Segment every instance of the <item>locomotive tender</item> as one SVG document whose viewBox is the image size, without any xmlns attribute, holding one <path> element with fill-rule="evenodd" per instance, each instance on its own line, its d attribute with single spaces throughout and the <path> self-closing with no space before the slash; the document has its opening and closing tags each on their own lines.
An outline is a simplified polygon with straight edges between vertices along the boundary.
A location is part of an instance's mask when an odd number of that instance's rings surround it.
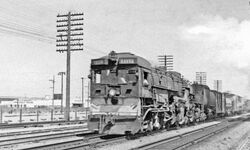
<svg viewBox="0 0 250 150">
<path fill-rule="evenodd" d="M 145 59 L 130 53 L 117 53 L 113 51 L 106 56 L 96 59 L 91 59 L 91 68 L 89 77 L 91 81 L 91 91 L 90 95 L 91 101 L 91 113 L 88 118 L 88 128 L 93 131 L 97 131 L 101 134 L 132 134 L 155 130 L 153 129 L 167 128 L 172 125 L 180 125 L 204 120 L 208 117 L 225 114 L 226 109 L 226 98 L 223 93 L 210 90 L 208 86 L 196 84 L 190 84 L 187 80 L 183 79 L 180 73 L 173 71 L 166 71 L 161 68 L 155 68 Z"/>
</svg>

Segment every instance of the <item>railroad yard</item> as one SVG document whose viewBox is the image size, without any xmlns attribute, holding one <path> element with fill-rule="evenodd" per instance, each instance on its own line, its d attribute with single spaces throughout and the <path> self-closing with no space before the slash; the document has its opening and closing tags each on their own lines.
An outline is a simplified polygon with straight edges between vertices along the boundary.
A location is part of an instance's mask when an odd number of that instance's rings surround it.
<svg viewBox="0 0 250 150">
<path fill-rule="evenodd" d="M 53 0 L 49 1 L 39 0 L 33 0 L 17 1 L 5 0 L 0 2 L 0 132 L 0 150 L 250 150 L 250 20 L 250 1 L 244 0 L 193 0 L 189 1 L 183 0 L 105 0 Z"/>
<path fill-rule="evenodd" d="M 184 149 L 191 150 L 216 149 L 221 150 L 232 149 L 245 150 L 249 149 L 250 123 L 250 114 L 239 116 L 229 117 L 219 121 L 213 121 L 207 122 L 194 126 L 184 127 L 177 130 L 173 129 L 169 131 L 163 130 L 152 133 L 129 140 L 122 136 L 104 137 L 98 134 L 88 131 L 87 126 L 85 121 L 79 122 L 64 123 L 56 124 L 44 124 L 43 127 L 30 127 L 26 128 L 20 127 L 16 127 L 0 130 L 0 149 L 47 149 L 56 149 L 60 150 L 71 149 L 93 149 L 114 150 L 118 149 L 123 150 L 143 150 L 154 149 L 161 150 Z"/>
</svg>

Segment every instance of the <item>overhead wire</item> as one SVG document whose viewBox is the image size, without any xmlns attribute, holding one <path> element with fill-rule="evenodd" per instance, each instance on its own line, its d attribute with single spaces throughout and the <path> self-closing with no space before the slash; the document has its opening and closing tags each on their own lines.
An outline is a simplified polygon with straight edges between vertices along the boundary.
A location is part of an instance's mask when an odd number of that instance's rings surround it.
<svg viewBox="0 0 250 150">
<path fill-rule="evenodd" d="M 52 44 L 52 41 L 49 41 L 43 38 L 36 37 L 31 35 L 20 32 L 18 32 L 14 30 L 10 30 L 2 28 L 0 28 L 0 33 L 4 34 L 8 33 L 9 34 L 20 36 L 26 38 L 28 38 L 34 40 L 34 39 L 39 41 L 46 42 L 50 44 Z"/>
<path fill-rule="evenodd" d="M 21 24 L 16 22 L 6 21 L 4 19 L 0 18 L 0 25 L 1 29 L 8 33 L 14 33 L 16 35 L 28 37 L 29 36 L 35 39 L 37 39 L 49 42 L 49 43 L 53 42 L 50 40 L 53 40 L 53 37 L 50 36 L 45 33 L 40 32 L 39 30 L 33 27 Z"/>
<path fill-rule="evenodd" d="M 0 23 L 0 27 L 3 28 L 16 31 L 21 32 L 25 34 L 27 34 L 39 37 L 50 40 L 51 40 L 55 39 L 52 37 L 43 35 L 37 32 L 31 32 L 33 31 L 19 29 L 14 27 L 1 24 Z"/>
<path fill-rule="evenodd" d="M 91 50 L 90 53 L 94 52 L 95 53 L 101 54 L 105 54 L 107 53 L 101 50 L 99 50 L 90 46 L 83 45 L 83 47 L 85 47 L 88 51 L 88 49 Z M 51 12 L 56 12 L 51 8 L 47 7 L 47 5 L 46 5 L 46 10 L 50 11 Z M 40 4 L 41 5 L 37 5 L 37 3 L 34 3 L 36 6 L 40 8 L 41 6 L 44 7 L 45 7 L 45 6 Z M 22 7 L 24 6 L 18 5 Z M 56 39 L 55 37 L 54 40 Z"/>
<path fill-rule="evenodd" d="M 1 16 L 8 16 L 8 19 L 7 17 L 0 17 L 0 33 L 4 34 L 8 33 L 9 34 L 17 35 L 24 38 L 34 39 L 39 41 L 46 42 L 50 44 L 55 44 L 56 38 L 57 37 L 53 37 L 47 33 L 42 31 L 41 30 L 43 26 L 36 25 L 32 20 L 37 16 L 34 16 L 29 13 L 24 13 L 24 11 L 19 11 L 21 12 L 14 14 L 16 15 L 9 15 L 11 11 L 15 11 L 16 9 L 14 8 L 23 8 L 23 10 L 32 10 L 34 11 L 38 9 L 31 7 L 27 7 L 27 4 L 20 3 L 16 3 L 8 2 L 4 1 L 6 6 L 7 5 L 13 5 L 16 7 L 3 7 L 3 5 L 0 5 L 1 13 L 3 13 L 3 15 Z M 84 45 L 84 48 L 88 50 L 93 55 L 97 55 L 94 53 L 103 54 L 107 54 L 101 50 L 97 50 L 97 49 L 90 46 L 88 46 Z M 22 20 L 27 20 L 25 19 L 30 20 L 32 21 L 28 21 L 32 23 L 27 23 L 30 25 L 26 25 Z M 41 6 L 36 3 L 36 7 L 40 8 Z M 53 12 L 55 12 L 51 9 L 47 11 Z M 9 11 L 7 13 L 3 12 L 5 11 Z M 16 21 L 21 19 L 21 21 Z M 10 20 L 9 17 L 10 17 L 12 18 Z M 33 7 L 33 2 L 32 5 Z"/>
<path fill-rule="evenodd" d="M 26 38 L 28 37 L 32 39 L 36 39 L 37 40 L 46 42 L 50 44 L 55 44 L 55 40 L 57 39 L 49 36 L 46 36 L 40 33 L 27 30 L 24 30 L 16 28 L 10 26 L 2 25 L 0 23 L 0 32 L 1 30 L 4 31 L 6 33 L 10 33 L 21 36 L 22 37 L 26 37 Z M 105 52 L 101 51 L 89 46 L 83 46 L 87 49 L 92 50 L 92 51 L 88 51 L 93 54 L 92 56 L 96 54 L 92 53 L 93 51 L 97 53 L 102 54 L 106 54 Z"/>
<path fill-rule="evenodd" d="M 0 18 L 0 19 L 2 23 L 13 24 L 18 27 L 25 28 L 28 30 L 32 30 L 34 32 L 44 33 L 47 34 L 51 32 L 45 32 L 43 31 L 48 31 L 48 27 L 47 29 L 44 28 L 48 26 L 46 25 L 41 24 L 41 22 L 38 24 L 36 20 L 38 20 L 37 18 L 37 14 L 35 13 L 30 13 L 30 11 L 35 12 L 39 11 L 37 10 L 42 10 L 38 7 L 35 7 L 35 9 L 32 2 L 32 6 L 26 5 L 31 3 L 13 3 L 13 1 L 4 1 L 0 3 L 4 3 L 6 5 L 0 5 L 0 13 L 2 14 Z M 18 11 L 18 13 L 16 13 L 16 10 L 21 10 L 23 11 Z M 7 4 L 7 6 L 11 5 L 13 7 L 6 7 Z M 47 12 L 47 11 L 48 10 L 44 11 Z M 13 15 L 14 14 L 16 15 Z"/>
<path fill-rule="evenodd" d="M 38 26 L 37 23 L 33 20 L 37 19 L 37 16 L 31 15 L 26 15 L 29 14 L 33 14 L 28 12 L 27 11 L 30 7 L 29 8 L 25 8 L 24 10 L 23 6 L 21 9 L 25 11 L 20 11 L 14 15 L 12 14 L 17 11 L 15 10 L 20 8 L 13 9 L 15 8 L 11 9 L 7 9 L 1 5 L 0 4 L 0 9 L 1 9 L 0 13 L 4 15 L 1 15 L 2 20 L 7 21 L 7 22 L 11 20 L 15 22 L 22 22 L 24 19 L 26 24 L 29 19 L 29 21 L 28 25 L 32 24 L 33 27 L 36 26 L 36 29 L 41 29 L 42 26 L 39 24 Z M 11 7 L 6 7 L 9 8 L 13 8 Z M 26 10 L 27 13 L 24 13 Z M 24 23 L 24 22 L 22 23 L 23 25 Z M 14 6 L 16 6 L 15 4 Z M 7 11 L 4 11 L 5 10 Z"/>
</svg>

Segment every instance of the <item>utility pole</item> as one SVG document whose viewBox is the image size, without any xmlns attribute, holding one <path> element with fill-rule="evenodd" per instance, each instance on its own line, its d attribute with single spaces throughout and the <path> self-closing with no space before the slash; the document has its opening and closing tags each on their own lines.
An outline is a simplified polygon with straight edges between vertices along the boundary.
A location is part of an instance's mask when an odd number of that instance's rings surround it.
<svg viewBox="0 0 250 150">
<path fill-rule="evenodd" d="M 82 81 L 82 106 L 84 109 L 84 77 L 81 77 Z"/>
<path fill-rule="evenodd" d="M 160 63 L 160 67 L 162 67 L 166 70 L 164 71 L 169 71 L 173 70 L 173 55 L 161 55 L 157 57 L 159 58 L 158 59 Z"/>
<path fill-rule="evenodd" d="M 91 93 L 90 88 L 90 81 L 88 81 L 88 100 L 87 107 L 90 107 L 90 91 Z"/>
<path fill-rule="evenodd" d="M 54 109 L 54 95 L 55 81 L 55 76 L 53 76 L 53 79 L 48 80 L 52 82 L 52 88 L 51 86 L 52 90 L 52 106 Z"/>
<path fill-rule="evenodd" d="M 57 38 L 57 47 L 63 47 L 63 49 L 57 49 L 56 51 L 61 53 L 66 52 L 67 52 L 66 77 L 66 108 L 65 117 L 66 121 L 70 121 L 70 67 L 71 51 L 79 51 L 83 50 L 83 38 L 80 37 L 83 36 L 83 32 L 80 32 L 84 29 L 80 26 L 83 26 L 83 23 L 80 21 L 83 21 L 83 13 L 73 13 L 69 12 L 68 14 L 62 15 L 57 15 L 58 18 L 64 18 L 62 19 L 58 19 L 57 22 L 58 23 L 57 28 L 60 28 L 56 31 L 58 32 Z"/>
<path fill-rule="evenodd" d="M 57 74 L 61 76 L 61 112 L 63 112 L 63 75 L 65 75 L 65 72 L 60 72 Z"/>
</svg>

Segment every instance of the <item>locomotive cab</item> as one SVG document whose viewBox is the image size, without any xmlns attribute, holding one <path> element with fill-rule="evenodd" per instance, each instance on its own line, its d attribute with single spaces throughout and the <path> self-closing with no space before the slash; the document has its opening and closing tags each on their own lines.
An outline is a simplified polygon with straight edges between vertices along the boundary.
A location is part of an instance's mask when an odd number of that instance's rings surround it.
<svg viewBox="0 0 250 150">
<path fill-rule="evenodd" d="M 89 77 L 91 80 L 91 114 L 89 117 L 88 128 L 91 130 L 96 130 L 103 134 L 123 134 L 127 132 L 137 132 L 141 125 L 140 121 L 141 111 L 139 95 L 141 90 L 139 87 L 143 85 L 145 87 L 149 87 L 149 83 L 147 80 L 148 73 L 142 73 L 140 64 L 142 60 L 132 54 L 128 53 L 119 53 L 111 52 L 108 56 L 102 57 L 98 59 L 93 59 L 91 63 L 91 68 Z"/>
</svg>

